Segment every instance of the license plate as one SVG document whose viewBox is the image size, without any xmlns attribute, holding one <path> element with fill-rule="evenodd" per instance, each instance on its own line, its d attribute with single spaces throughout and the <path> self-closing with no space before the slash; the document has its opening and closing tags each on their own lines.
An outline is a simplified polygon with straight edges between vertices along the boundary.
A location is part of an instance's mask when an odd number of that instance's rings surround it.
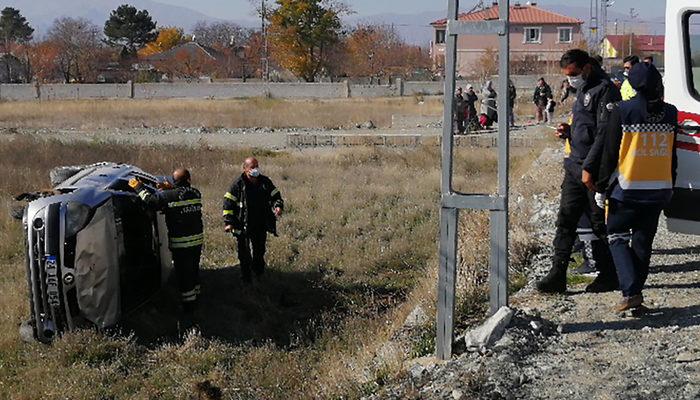
<svg viewBox="0 0 700 400">
<path fill-rule="evenodd" d="M 52 306 L 59 306 L 60 302 L 58 282 L 57 262 L 55 256 L 48 256 L 46 260 L 45 267 L 47 290 L 46 288 L 48 303 Z"/>
</svg>

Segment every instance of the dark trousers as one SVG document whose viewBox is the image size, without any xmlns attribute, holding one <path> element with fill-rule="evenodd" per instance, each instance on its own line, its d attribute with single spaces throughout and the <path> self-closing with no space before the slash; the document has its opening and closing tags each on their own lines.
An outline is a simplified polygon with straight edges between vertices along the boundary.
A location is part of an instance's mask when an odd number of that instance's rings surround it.
<svg viewBox="0 0 700 400">
<path fill-rule="evenodd" d="M 200 290 L 199 271 L 202 246 L 197 246 L 193 247 L 180 249 L 171 249 L 174 267 L 177 276 L 178 286 L 183 304 L 186 308 L 196 303 Z"/>
<path fill-rule="evenodd" d="M 456 120 L 456 125 L 458 133 L 464 133 L 466 130 L 466 119 L 462 118 L 463 117 L 458 117 Z"/>
<path fill-rule="evenodd" d="M 258 276 L 262 275 L 265 270 L 265 262 L 264 257 L 266 250 L 267 231 L 263 230 L 253 230 L 241 234 L 237 237 L 238 249 L 238 256 L 241 268 L 242 279 L 246 280 L 250 280 L 251 276 L 251 269 Z"/>
<path fill-rule="evenodd" d="M 624 203 L 610 198 L 609 203 L 608 226 L 608 238 L 612 255 L 615 265 L 623 296 L 627 297 L 641 294 L 648 275 L 653 241 L 656 233 L 662 205 L 643 205 Z"/>
<path fill-rule="evenodd" d="M 604 276 L 614 276 L 613 264 L 606 238 L 607 230 L 605 224 L 605 211 L 595 205 L 594 193 L 590 192 L 582 182 L 574 178 L 567 172 L 561 187 L 561 198 L 557 221 L 557 228 L 553 244 L 554 248 L 553 265 L 558 268 L 566 268 L 569 262 L 573 246 L 577 237 L 577 227 L 581 217 L 585 215 L 590 221 L 593 235 L 600 239 L 591 241 L 593 259 L 597 270 Z"/>
</svg>

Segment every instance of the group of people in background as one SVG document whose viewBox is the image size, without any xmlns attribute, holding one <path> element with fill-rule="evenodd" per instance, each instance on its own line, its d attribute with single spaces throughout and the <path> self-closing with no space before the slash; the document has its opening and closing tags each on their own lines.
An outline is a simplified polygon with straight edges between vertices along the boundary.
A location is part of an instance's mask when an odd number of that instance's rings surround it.
<svg viewBox="0 0 700 400">
<path fill-rule="evenodd" d="M 489 128 L 498 121 L 497 93 L 493 86 L 493 81 L 489 80 L 483 86 L 481 92 L 481 99 L 478 111 L 476 106 L 479 98 L 472 84 L 466 86 L 466 92 L 460 87 L 457 88 L 453 105 L 453 118 L 456 123 L 457 133 L 463 134 L 467 131 L 474 131 L 482 129 Z M 509 124 L 514 127 L 515 120 L 513 110 L 517 94 L 515 86 L 509 79 L 508 86 L 508 100 L 510 105 Z"/>
</svg>

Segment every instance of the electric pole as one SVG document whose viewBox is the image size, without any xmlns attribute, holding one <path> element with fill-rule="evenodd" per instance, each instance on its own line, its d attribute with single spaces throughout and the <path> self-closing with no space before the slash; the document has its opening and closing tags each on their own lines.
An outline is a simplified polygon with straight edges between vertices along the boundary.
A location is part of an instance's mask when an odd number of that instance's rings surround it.
<svg viewBox="0 0 700 400">
<path fill-rule="evenodd" d="M 590 18 L 589 25 L 590 33 L 591 47 L 595 49 L 599 52 L 599 0 L 590 0 L 589 6 Z"/>
<path fill-rule="evenodd" d="M 268 38 L 267 17 L 266 0 L 261 0 L 261 8 L 260 12 L 261 16 L 261 30 L 263 38 L 263 45 L 262 70 L 263 80 L 268 83 L 269 79 L 269 45 Z"/>
</svg>

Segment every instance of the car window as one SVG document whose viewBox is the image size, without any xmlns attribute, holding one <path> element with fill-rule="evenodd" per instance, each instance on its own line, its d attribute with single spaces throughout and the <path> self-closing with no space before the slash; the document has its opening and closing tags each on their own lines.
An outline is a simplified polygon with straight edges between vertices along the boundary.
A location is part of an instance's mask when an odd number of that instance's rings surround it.
<svg viewBox="0 0 700 400">
<path fill-rule="evenodd" d="M 686 43 L 687 48 L 686 52 L 687 56 L 686 65 L 688 69 L 691 79 L 689 79 L 690 91 L 697 96 L 700 92 L 700 13 L 693 13 L 688 16 L 688 21 L 685 27 L 687 37 L 688 39 Z"/>
</svg>

